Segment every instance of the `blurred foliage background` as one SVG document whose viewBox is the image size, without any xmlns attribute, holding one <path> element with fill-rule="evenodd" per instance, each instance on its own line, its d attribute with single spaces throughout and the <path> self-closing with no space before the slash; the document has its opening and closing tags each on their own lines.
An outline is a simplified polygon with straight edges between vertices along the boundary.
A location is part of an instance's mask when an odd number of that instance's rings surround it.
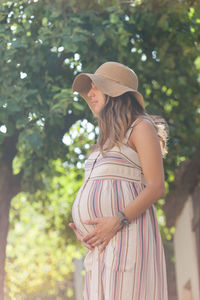
<svg viewBox="0 0 200 300">
<path fill-rule="evenodd" d="M 96 140 L 98 133 L 97 123 L 84 101 L 72 93 L 71 87 L 74 76 L 81 72 L 92 72 L 105 61 L 119 61 L 134 69 L 139 78 L 139 90 L 144 96 L 148 113 L 160 115 L 165 118 L 169 125 L 170 134 L 168 143 L 169 153 L 164 162 L 165 166 L 166 189 L 167 193 L 173 185 L 175 171 L 180 163 L 192 157 L 195 151 L 200 135 L 200 100 L 199 96 L 200 74 L 200 7 L 198 1 L 180 0 L 134 0 L 130 1 L 110 0 L 21 0 L 21 1 L 0 1 L 0 168 L 0 224 L 1 228 L 0 243 L 5 246 L 0 247 L 0 268 L 3 273 L 6 252 L 5 275 L 5 289 L 6 299 L 73 299 L 73 258 L 82 256 L 86 251 L 76 240 L 68 224 L 71 220 L 71 207 L 77 192 L 84 179 L 84 161 L 91 146 Z M 173 260 L 171 241 L 175 228 L 167 228 L 163 208 L 166 199 L 160 199 L 156 204 L 158 219 L 164 244 Z"/>
</svg>

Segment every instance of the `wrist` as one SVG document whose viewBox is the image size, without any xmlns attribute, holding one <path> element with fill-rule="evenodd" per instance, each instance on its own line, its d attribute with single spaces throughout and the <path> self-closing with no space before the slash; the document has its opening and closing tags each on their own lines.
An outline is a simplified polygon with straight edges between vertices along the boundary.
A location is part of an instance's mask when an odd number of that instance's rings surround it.
<svg viewBox="0 0 200 300">
<path fill-rule="evenodd" d="M 123 211 L 119 210 L 118 213 L 118 217 L 120 218 L 120 222 L 123 228 L 123 226 L 126 226 L 130 224 L 130 223 L 129 219 L 127 217 L 124 213 Z"/>
<path fill-rule="evenodd" d="M 116 219 L 115 220 L 115 227 L 117 230 L 117 231 L 121 229 L 123 226 L 120 221 L 120 217 L 118 216 L 116 216 L 112 218 Z"/>
</svg>

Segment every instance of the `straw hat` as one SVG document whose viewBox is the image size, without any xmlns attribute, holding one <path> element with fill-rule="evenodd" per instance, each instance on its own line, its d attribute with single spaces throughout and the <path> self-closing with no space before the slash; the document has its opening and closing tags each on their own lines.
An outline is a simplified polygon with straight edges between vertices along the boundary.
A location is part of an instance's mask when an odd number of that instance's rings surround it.
<svg viewBox="0 0 200 300">
<path fill-rule="evenodd" d="M 72 88 L 73 92 L 77 92 L 86 100 L 92 111 L 92 108 L 89 103 L 90 103 L 90 99 L 87 95 L 91 87 L 91 80 L 95 86 L 105 94 L 112 97 L 116 97 L 121 95 L 127 92 L 132 92 L 137 100 L 143 108 L 145 108 L 144 101 L 142 94 L 137 91 L 138 85 L 138 79 L 136 74 L 133 70 L 126 66 L 120 63 L 110 61 L 112 62 L 107 62 L 103 64 L 96 70 L 94 74 L 88 73 L 82 73 L 76 76 L 73 82 Z"/>
</svg>

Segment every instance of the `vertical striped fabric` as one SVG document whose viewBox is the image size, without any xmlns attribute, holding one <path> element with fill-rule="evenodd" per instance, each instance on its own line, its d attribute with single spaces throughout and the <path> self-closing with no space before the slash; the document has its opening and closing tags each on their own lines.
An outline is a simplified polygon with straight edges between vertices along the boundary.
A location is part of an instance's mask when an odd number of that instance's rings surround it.
<svg viewBox="0 0 200 300">
<path fill-rule="evenodd" d="M 85 258 L 84 263 L 85 271 L 84 300 L 168 300 L 165 258 L 161 237 L 155 211 L 154 204 L 143 213 L 143 214 L 121 230 L 112 238 L 104 251 L 100 254 L 97 247 L 91 251 L 89 250 Z M 86 162 L 85 167 L 85 182 L 78 192 L 73 204 L 72 211 L 73 221 L 80 232 L 85 235 L 94 229 L 94 225 L 89 225 L 83 224 L 83 220 L 92 219 L 98 217 L 104 217 L 115 216 L 119 210 L 124 208 L 146 187 L 137 153 L 124 143 L 120 151 L 115 147 L 109 151 L 102 157 L 98 152 L 92 153 Z M 89 174 L 95 158 L 97 154 L 99 155 L 91 174 Z"/>
</svg>

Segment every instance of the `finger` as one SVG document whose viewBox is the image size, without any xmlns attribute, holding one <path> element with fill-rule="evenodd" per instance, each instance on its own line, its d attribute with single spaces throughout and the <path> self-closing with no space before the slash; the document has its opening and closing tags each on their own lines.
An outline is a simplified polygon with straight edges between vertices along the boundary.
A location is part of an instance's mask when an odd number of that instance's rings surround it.
<svg viewBox="0 0 200 300">
<path fill-rule="evenodd" d="M 84 241 L 83 240 L 83 236 L 78 230 L 73 228 L 74 231 L 77 238 L 82 244 L 88 248 L 88 249 L 93 250 L 94 247 L 90 244 Z"/>
<path fill-rule="evenodd" d="M 93 245 L 94 247 L 102 245 L 103 242 L 102 242 L 98 240 L 96 242 L 92 243 L 92 247 Z"/>
<path fill-rule="evenodd" d="M 98 247 L 99 252 L 102 253 L 106 247 L 108 243 L 105 241 Z"/>
<path fill-rule="evenodd" d="M 70 228 L 75 229 L 76 229 L 76 227 L 74 223 L 70 223 L 68 224 Z"/>
<path fill-rule="evenodd" d="M 92 245 L 82 242 L 82 244 L 86 247 L 91 250 L 95 249 L 94 248 Z"/>
<path fill-rule="evenodd" d="M 100 220 L 99 219 L 101 218 L 95 218 L 97 219 L 86 220 L 82 223 L 89 224 L 98 224 Z"/>
<path fill-rule="evenodd" d="M 80 240 L 82 242 L 83 237 L 79 232 L 75 232 L 76 235 L 78 240 Z"/>
<path fill-rule="evenodd" d="M 76 229 L 75 224 L 72 229 L 73 229 L 76 236 L 78 240 L 82 242 L 83 235 Z M 71 226 L 70 225 L 70 227 L 71 227 Z"/>
<path fill-rule="evenodd" d="M 73 230 L 75 233 L 75 234 L 79 233 L 79 232 L 74 225 L 73 227 L 70 226 Z"/>
<path fill-rule="evenodd" d="M 86 242 L 90 240 L 92 238 L 96 236 L 96 231 L 94 231 L 90 233 L 83 238 L 83 241 Z"/>
<path fill-rule="evenodd" d="M 77 229 L 70 226 L 76 235 L 77 235 L 78 232 Z"/>
<path fill-rule="evenodd" d="M 75 233 L 79 233 L 80 235 L 80 232 L 76 229 L 78 228 L 71 228 L 73 229 Z"/>
<path fill-rule="evenodd" d="M 77 229 L 74 223 L 70 223 L 73 225 L 69 226 L 74 230 L 75 234 L 81 236 L 82 239 L 82 236 L 78 230 Z"/>
<path fill-rule="evenodd" d="M 92 244 L 96 242 L 100 243 L 100 241 L 98 237 L 96 236 L 92 238 L 87 241 L 87 243 Z"/>
</svg>

